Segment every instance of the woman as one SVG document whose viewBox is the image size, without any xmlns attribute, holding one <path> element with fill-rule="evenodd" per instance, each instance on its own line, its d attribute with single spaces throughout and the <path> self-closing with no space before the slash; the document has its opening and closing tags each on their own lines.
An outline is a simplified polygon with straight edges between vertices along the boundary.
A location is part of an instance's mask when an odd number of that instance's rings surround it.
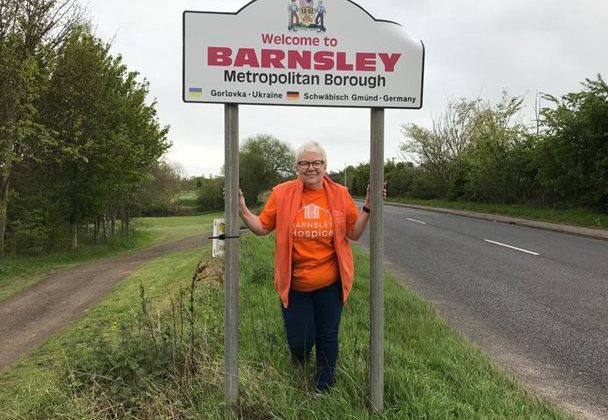
<svg viewBox="0 0 608 420">
<path fill-rule="evenodd" d="M 317 142 L 308 142 L 296 151 L 297 179 L 280 184 L 274 188 L 260 216 L 254 215 L 247 207 L 242 193 L 240 194 L 239 211 L 243 221 L 255 235 L 266 235 L 276 229 L 274 283 L 282 304 L 282 311 L 288 344 L 293 358 L 296 362 L 304 363 L 310 355 L 312 348 L 316 344 L 316 363 L 315 384 L 318 391 L 327 391 L 334 382 L 334 375 L 338 354 L 338 333 L 343 305 L 352 287 L 354 272 L 353 258 L 348 239 L 358 240 L 367 226 L 370 210 L 369 187 L 363 209 L 359 212 L 346 188 L 334 182 L 326 176 L 327 161 L 324 149 Z"/>
</svg>

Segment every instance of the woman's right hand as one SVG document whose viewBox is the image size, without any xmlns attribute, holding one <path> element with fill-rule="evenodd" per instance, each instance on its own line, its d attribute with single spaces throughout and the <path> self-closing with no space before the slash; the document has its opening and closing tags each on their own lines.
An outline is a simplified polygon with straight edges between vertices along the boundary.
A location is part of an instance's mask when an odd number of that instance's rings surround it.
<svg viewBox="0 0 608 420">
<path fill-rule="evenodd" d="M 243 194 L 241 189 L 239 189 L 239 194 L 238 198 L 239 208 L 246 208 L 246 202 Z M 223 199 L 225 200 L 225 190 L 222 191 L 223 195 Z"/>
<path fill-rule="evenodd" d="M 239 189 L 239 208 L 246 208 L 246 203 L 245 199 L 244 194 L 243 194 L 241 189 Z"/>
<path fill-rule="evenodd" d="M 247 208 L 245 199 L 244 195 L 239 188 L 239 213 L 241 218 L 245 224 L 254 234 L 259 236 L 263 235 L 267 235 L 271 231 L 264 229 L 258 216 L 254 214 Z"/>
</svg>

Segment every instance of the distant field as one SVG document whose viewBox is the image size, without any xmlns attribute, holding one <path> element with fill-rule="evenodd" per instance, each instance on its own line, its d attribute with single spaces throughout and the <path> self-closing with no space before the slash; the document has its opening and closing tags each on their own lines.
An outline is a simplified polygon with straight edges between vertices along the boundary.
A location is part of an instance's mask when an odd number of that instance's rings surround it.
<svg viewBox="0 0 608 420">
<path fill-rule="evenodd" d="M 213 219 L 223 217 L 223 213 L 210 213 L 210 214 L 187 216 L 169 217 L 148 217 L 135 220 L 134 225 L 137 231 L 141 231 L 150 236 L 150 245 L 158 244 L 204 233 L 212 230 Z"/>
</svg>

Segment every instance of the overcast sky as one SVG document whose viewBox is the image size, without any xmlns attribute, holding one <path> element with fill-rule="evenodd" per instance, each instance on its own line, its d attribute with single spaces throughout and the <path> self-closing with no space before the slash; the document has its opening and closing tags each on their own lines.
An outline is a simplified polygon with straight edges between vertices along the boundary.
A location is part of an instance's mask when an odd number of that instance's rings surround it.
<svg viewBox="0 0 608 420">
<path fill-rule="evenodd" d="M 559 95 L 580 89 L 580 82 L 601 72 L 605 79 L 608 75 L 608 0 L 361 0 L 354 1 L 377 19 L 391 20 L 401 24 L 412 37 L 423 41 L 426 49 L 423 109 L 419 110 L 385 110 L 385 157 L 398 159 L 399 145 L 402 141 L 401 126 L 407 122 L 430 126 L 431 120 L 443 112 L 448 99 L 480 97 L 495 103 L 505 88 L 511 95 L 524 96 L 531 119 L 536 91 Z M 87 5 L 97 36 L 113 43 L 112 53 L 122 55 L 129 69 L 139 71 L 151 83 L 151 97 L 157 98 L 160 122 L 171 126 L 169 137 L 174 144 L 167 159 L 181 165 L 188 176 L 218 174 L 224 161 L 223 105 L 183 103 L 181 98 L 182 78 L 182 14 L 184 10 L 235 12 L 249 2 L 244 0 L 202 0 L 198 1 L 134 0 L 91 0 Z M 369 109 L 260 106 L 240 106 L 240 140 L 260 133 L 273 135 L 297 148 L 302 142 L 313 139 L 321 142 L 327 150 L 329 170 L 341 170 L 344 166 L 369 161 Z"/>
</svg>

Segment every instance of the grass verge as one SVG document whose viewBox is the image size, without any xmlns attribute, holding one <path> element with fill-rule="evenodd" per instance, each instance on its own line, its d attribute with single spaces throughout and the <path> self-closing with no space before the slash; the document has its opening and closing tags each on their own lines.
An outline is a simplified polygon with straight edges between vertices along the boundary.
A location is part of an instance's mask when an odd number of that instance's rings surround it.
<svg viewBox="0 0 608 420">
<path fill-rule="evenodd" d="M 450 418 L 561 419 L 567 416 L 540 401 L 499 370 L 478 350 L 449 328 L 423 300 L 406 290 L 389 274 L 385 274 L 385 412 L 381 415 L 370 413 L 366 396 L 369 337 L 369 262 L 366 254 L 357 251 L 355 260 L 357 276 L 354 289 L 344 312 L 340 335 L 341 350 L 337 383 L 330 393 L 319 395 L 312 390 L 312 365 L 302 370 L 292 367 L 284 337 L 279 302 L 272 285 L 272 238 L 259 238 L 248 235 L 243 238 L 241 248 L 239 365 L 240 369 L 240 405 L 236 415 L 241 418 L 292 418 L 331 419 L 338 418 L 443 419 Z M 192 290 L 192 301 L 187 290 L 200 252 L 188 251 L 167 256 L 150 263 L 122 283 L 82 320 L 51 340 L 29 357 L 0 377 L 0 406 L 13 418 L 106 418 L 224 418 L 223 393 L 223 291 L 220 287 L 198 282 Z M 140 282 L 146 295 L 137 302 Z"/>
<path fill-rule="evenodd" d="M 463 201 L 454 201 L 434 199 L 429 200 L 396 198 L 390 198 L 389 201 L 410 204 L 433 207 L 444 208 L 502 215 L 533 220 L 601 229 L 608 229 L 608 214 L 596 212 L 581 208 L 562 209 L 546 208 L 530 206 L 518 204 L 492 204 Z"/>
<path fill-rule="evenodd" d="M 135 219 L 133 223 L 133 232 L 129 238 L 111 240 L 104 244 L 98 246 L 90 245 L 83 245 L 78 250 L 58 252 L 41 256 L 31 257 L 5 258 L 0 266 L 0 301 L 5 300 L 19 292 L 37 283 L 45 276 L 54 272 L 85 262 L 109 256 L 114 256 L 148 247 L 181 239 L 190 236 L 201 234 L 212 231 L 212 222 L 214 218 L 222 217 L 221 213 L 193 216 L 171 217 L 156 217 Z"/>
</svg>

